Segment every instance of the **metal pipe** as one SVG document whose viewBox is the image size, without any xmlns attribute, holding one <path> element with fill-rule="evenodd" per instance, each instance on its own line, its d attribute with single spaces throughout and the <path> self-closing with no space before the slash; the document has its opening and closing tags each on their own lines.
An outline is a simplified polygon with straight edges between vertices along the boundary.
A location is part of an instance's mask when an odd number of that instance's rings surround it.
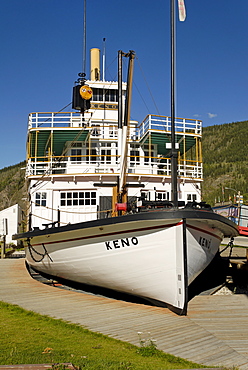
<svg viewBox="0 0 248 370">
<path fill-rule="evenodd" d="M 176 208 L 178 205 L 177 178 L 177 170 L 178 172 L 177 166 L 178 152 L 175 147 L 175 0 L 171 0 L 171 200 Z"/>
<path fill-rule="evenodd" d="M 125 107 L 124 124 L 122 125 L 127 126 L 129 125 L 130 117 L 131 105 L 132 91 L 133 71 L 134 60 L 135 56 L 135 52 L 131 50 L 130 50 L 127 56 L 129 56 L 128 74 L 127 79 L 127 85 L 126 98 Z"/>
<path fill-rule="evenodd" d="M 126 180 L 127 157 L 127 148 L 128 132 L 130 119 L 131 105 L 132 88 L 133 72 L 134 59 L 135 55 L 134 51 L 129 51 L 129 53 L 123 55 L 126 57 L 129 57 L 128 73 L 127 80 L 127 86 L 125 106 L 124 120 L 122 130 L 122 146 L 120 166 L 120 177 L 119 190 L 121 193 L 121 197 L 125 194 Z"/>
<path fill-rule="evenodd" d="M 120 49 L 118 52 L 118 127 L 119 129 L 122 128 L 122 120 L 123 116 L 122 107 L 123 103 L 122 105 L 122 57 L 123 53 Z"/>
<path fill-rule="evenodd" d="M 106 66 L 105 68 L 106 54 L 106 38 L 103 38 L 103 59 L 102 72 L 103 70 L 102 75 L 102 80 L 105 81 L 105 70 Z"/>
<path fill-rule="evenodd" d="M 122 136 L 123 116 L 123 100 L 122 93 L 123 95 L 122 88 L 122 79 L 123 75 L 122 68 L 122 59 L 123 53 L 120 49 L 118 52 L 118 154 L 119 158 L 121 157 L 122 149 Z"/>
<path fill-rule="evenodd" d="M 188 266 L 187 257 L 187 227 L 186 220 L 187 219 L 183 218 L 183 255 L 184 261 L 183 259 L 184 278 L 184 306 L 180 314 L 183 315 L 187 315 L 188 299 L 188 269 L 187 264 Z"/>
<path fill-rule="evenodd" d="M 86 73 L 86 0 L 84 0 L 84 18 L 83 35 L 83 64 L 82 66 L 83 70 L 82 68 L 83 73 Z"/>
<path fill-rule="evenodd" d="M 91 81 L 99 81 L 100 79 L 100 50 L 97 48 L 92 48 L 90 52 L 91 58 L 91 70 L 90 77 Z"/>
</svg>

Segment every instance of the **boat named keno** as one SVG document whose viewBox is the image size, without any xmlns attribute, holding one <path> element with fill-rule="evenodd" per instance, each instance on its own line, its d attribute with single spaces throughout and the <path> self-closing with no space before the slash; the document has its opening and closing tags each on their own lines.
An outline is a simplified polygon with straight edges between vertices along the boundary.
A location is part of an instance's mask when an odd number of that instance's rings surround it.
<svg viewBox="0 0 248 370">
<path fill-rule="evenodd" d="M 130 119 L 130 109 L 133 51 L 126 54 L 119 52 L 119 78 L 117 82 L 100 80 L 100 54 L 98 49 L 92 49 L 91 79 L 86 81 L 83 76 L 74 88 L 73 108 L 79 110 L 74 112 L 30 113 L 28 123 L 27 160 L 26 174 L 30 202 L 28 231 L 14 236 L 15 239 L 24 239 L 26 246 L 26 262 L 36 271 L 56 278 L 105 288 L 145 298 L 158 305 L 166 305 L 180 314 L 186 314 L 188 299 L 187 294 L 188 286 L 209 264 L 215 256 L 223 237 L 237 235 L 237 226 L 227 219 L 211 211 L 210 207 L 201 201 L 201 183 L 203 178 L 201 146 L 202 124 L 199 120 L 176 118 L 174 123 L 177 158 L 177 203 L 171 197 L 172 177 L 172 131 L 171 118 L 166 116 L 148 115 L 141 124 Z M 122 82 L 121 59 L 128 56 L 129 64 L 127 83 Z"/>
</svg>

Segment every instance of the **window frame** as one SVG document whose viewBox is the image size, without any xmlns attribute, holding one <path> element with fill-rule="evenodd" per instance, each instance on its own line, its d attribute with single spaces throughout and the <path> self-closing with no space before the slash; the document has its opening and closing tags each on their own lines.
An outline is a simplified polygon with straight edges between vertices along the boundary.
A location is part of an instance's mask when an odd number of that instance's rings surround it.
<svg viewBox="0 0 248 370">
<path fill-rule="evenodd" d="M 78 191 L 72 190 L 74 191 L 61 191 L 60 194 L 60 207 L 76 207 L 93 206 L 97 206 L 97 193 L 96 191 L 86 190 L 76 190 Z"/>
</svg>

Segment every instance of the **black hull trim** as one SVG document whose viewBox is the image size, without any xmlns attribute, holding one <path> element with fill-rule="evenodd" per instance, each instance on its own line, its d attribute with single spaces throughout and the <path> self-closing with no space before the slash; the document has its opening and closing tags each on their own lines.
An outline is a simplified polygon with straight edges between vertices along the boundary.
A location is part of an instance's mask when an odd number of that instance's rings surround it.
<svg viewBox="0 0 248 370">
<path fill-rule="evenodd" d="M 174 219 L 199 220 L 199 221 L 206 220 L 214 222 L 216 227 L 222 231 L 225 237 L 234 236 L 238 236 L 238 228 L 236 224 L 224 217 L 212 211 L 208 211 L 199 209 L 193 209 L 186 208 L 182 209 L 155 211 L 144 212 L 109 218 L 101 219 L 73 224 L 69 224 L 65 226 L 53 227 L 42 229 L 34 230 L 23 233 L 13 235 L 13 239 L 16 240 L 46 235 L 86 229 L 87 228 L 99 227 L 121 223 L 127 223 L 139 221 L 170 219 Z"/>
</svg>

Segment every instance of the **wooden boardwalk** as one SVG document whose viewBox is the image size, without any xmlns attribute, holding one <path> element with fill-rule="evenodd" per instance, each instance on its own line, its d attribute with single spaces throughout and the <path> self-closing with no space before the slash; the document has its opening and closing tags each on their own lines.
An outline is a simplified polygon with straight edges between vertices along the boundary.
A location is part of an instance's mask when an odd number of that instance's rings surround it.
<svg viewBox="0 0 248 370">
<path fill-rule="evenodd" d="M 180 317 L 166 309 L 121 301 L 58 288 L 43 284 L 31 278 L 25 268 L 24 259 L 6 259 L 0 261 L 0 300 L 6 302 L 18 305 L 28 310 L 81 325 L 90 330 L 101 333 L 120 340 L 139 345 L 138 332 L 146 333 L 150 332 L 151 337 L 156 340 L 158 349 L 177 356 L 208 366 L 220 366 L 231 367 L 236 366 L 240 369 L 248 369 L 248 299 L 246 295 L 211 296 L 197 296 L 189 304 L 188 317 Z"/>
</svg>

